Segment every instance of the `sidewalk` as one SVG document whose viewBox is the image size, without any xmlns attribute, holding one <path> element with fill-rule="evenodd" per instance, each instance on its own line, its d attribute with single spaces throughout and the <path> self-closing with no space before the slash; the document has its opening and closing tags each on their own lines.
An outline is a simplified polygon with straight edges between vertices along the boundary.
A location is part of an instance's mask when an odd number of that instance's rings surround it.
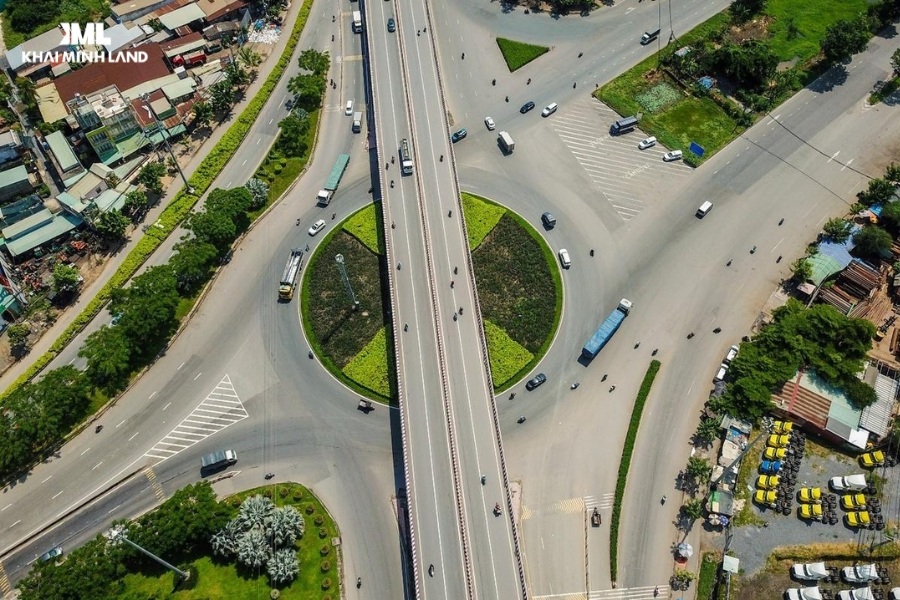
<svg viewBox="0 0 900 600">
<path fill-rule="evenodd" d="M 109 258 L 98 278 L 80 294 L 77 301 L 62 313 L 54 324 L 33 346 L 29 354 L 22 360 L 15 363 L 4 373 L 0 376 L 0 389 L 5 390 L 42 355 L 47 352 L 52 345 L 110 279 L 141 238 L 139 230 L 135 229 L 131 237 L 119 252 Z M 271 72 L 285 48 L 298 13 L 303 4 L 303 0 L 292 2 L 288 9 L 281 35 L 268 59 L 259 66 L 257 77 L 247 90 L 242 101 L 234 106 L 231 117 L 214 130 L 206 139 L 186 167 L 182 169 L 186 177 L 190 178 L 204 159 L 244 109 L 250 100 L 254 98 Z M 158 205 L 147 214 L 143 223 L 150 224 L 156 221 L 164 209 L 182 188 L 180 177 L 176 176 Z M 245 139 L 251 138 L 260 124 L 255 121 Z M 302 48 L 298 43 L 291 61 Z M 290 65 L 282 77 L 288 76 Z"/>
</svg>

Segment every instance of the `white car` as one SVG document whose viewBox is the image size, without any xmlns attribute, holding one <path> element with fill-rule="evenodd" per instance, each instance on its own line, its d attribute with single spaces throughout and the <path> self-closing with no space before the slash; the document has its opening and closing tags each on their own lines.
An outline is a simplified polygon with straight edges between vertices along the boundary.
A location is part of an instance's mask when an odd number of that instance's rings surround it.
<svg viewBox="0 0 900 600">
<path fill-rule="evenodd" d="M 488 116 L 484 120 L 485 125 L 489 131 L 491 131 L 495 130 L 496 126 L 492 117 Z"/>
<path fill-rule="evenodd" d="M 681 160 L 683 156 L 682 150 L 674 150 L 668 152 L 663 155 L 663 159 L 665 162 L 669 162 Z"/>
<path fill-rule="evenodd" d="M 817 563 L 795 564 L 791 567 L 791 574 L 795 579 L 805 581 L 814 581 L 823 579 L 829 576 L 829 573 L 824 562 L 815 562 Z"/>
<path fill-rule="evenodd" d="M 310 236 L 315 236 L 324 228 L 326 224 L 324 220 L 320 219 L 315 222 L 309 229 L 308 232 Z"/>
<path fill-rule="evenodd" d="M 728 364 L 722 363 L 719 368 L 714 378 L 713 382 L 723 381 L 727 373 L 728 369 Z"/>
<path fill-rule="evenodd" d="M 726 363 L 729 363 L 738 355 L 739 347 L 736 345 L 731 346 L 731 347 L 726 355 L 725 360 Z"/>
<path fill-rule="evenodd" d="M 638 147 L 640 150 L 644 150 L 656 145 L 657 139 L 654 135 L 639 142 Z"/>
<path fill-rule="evenodd" d="M 836 492 L 859 491 L 865 489 L 868 485 L 864 474 L 855 474 L 850 476 L 832 478 L 829 483 L 832 490 Z"/>
<path fill-rule="evenodd" d="M 890 600 L 900 600 L 900 587 L 896 587 L 892 589 L 891 588 L 889 596 Z"/>
<path fill-rule="evenodd" d="M 785 594 L 788 600 L 822 600 L 823 597 L 818 587 L 807 587 L 803 588 L 793 588 L 786 590 Z"/>
<path fill-rule="evenodd" d="M 841 577 L 843 581 L 850 583 L 864 583 L 873 581 L 879 578 L 876 565 L 873 562 L 872 564 L 860 565 L 850 567 L 846 567 L 841 570 Z"/>
<path fill-rule="evenodd" d="M 853 590 L 845 590 L 838 592 L 837 596 L 838 600 L 875 600 L 874 595 L 869 587 L 862 588 L 858 588 Z"/>
<path fill-rule="evenodd" d="M 542 117 L 547 117 L 555 113 L 558 107 L 558 104 L 554 102 L 545 107 L 542 111 Z"/>
<path fill-rule="evenodd" d="M 344 114 L 347 116 L 351 116 L 353 112 L 353 100 L 348 100 L 346 104 Z"/>
<path fill-rule="evenodd" d="M 567 249 L 561 249 L 558 254 L 561 264 L 564 268 L 568 269 L 571 265 L 571 260 Z"/>
</svg>

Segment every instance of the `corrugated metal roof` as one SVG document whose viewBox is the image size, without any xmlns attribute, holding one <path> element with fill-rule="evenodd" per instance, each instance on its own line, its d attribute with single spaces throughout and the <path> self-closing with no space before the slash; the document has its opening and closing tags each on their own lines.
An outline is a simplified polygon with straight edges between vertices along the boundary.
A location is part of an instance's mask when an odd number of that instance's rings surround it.
<svg viewBox="0 0 900 600">
<path fill-rule="evenodd" d="M 44 137 L 61 168 L 65 171 L 75 168 L 80 164 L 74 152 L 70 146 L 64 135 L 61 131 L 56 131 Z"/>
<path fill-rule="evenodd" d="M 57 215 L 42 225 L 12 241 L 6 234 L 6 229 L 2 230 L 6 239 L 7 248 L 11 255 L 15 257 L 26 253 L 41 245 L 73 230 L 83 223 L 83 219 L 75 215 L 63 212 Z"/>
<path fill-rule="evenodd" d="M 28 180 L 28 173 L 25 166 L 19 166 L 0 172 L 0 189 L 8 186 L 15 185 L 25 180 Z"/>
<path fill-rule="evenodd" d="M 896 380 L 878 373 L 876 378 L 874 387 L 877 398 L 875 403 L 863 409 L 860 421 L 860 426 L 882 438 L 886 436 L 890 429 L 890 423 L 894 402 L 900 386 Z"/>
<path fill-rule="evenodd" d="M 173 30 L 179 27 L 186 25 L 195 21 L 205 19 L 205 14 L 201 8 L 195 3 L 193 3 L 166 14 L 160 16 L 159 20 L 166 29 Z"/>
</svg>

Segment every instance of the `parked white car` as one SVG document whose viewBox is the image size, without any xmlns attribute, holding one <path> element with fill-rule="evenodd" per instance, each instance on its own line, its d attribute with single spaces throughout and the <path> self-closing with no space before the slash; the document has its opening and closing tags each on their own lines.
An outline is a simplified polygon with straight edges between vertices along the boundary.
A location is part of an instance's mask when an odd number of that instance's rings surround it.
<svg viewBox="0 0 900 600">
<path fill-rule="evenodd" d="M 791 575 L 796 579 L 806 581 L 815 581 L 828 577 L 829 573 L 824 562 L 815 562 L 817 563 L 794 564 L 791 568 Z"/>
<path fill-rule="evenodd" d="M 855 474 L 847 476 L 832 478 L 829 483 L 832 490 L 836 492 L 855 491 L 859 491 L 865 489 L 867 486 L 867 482 L 864 474 Z"/>
<path fill-rule="evenodd" d="M 848 583 L 863 583 L 873 581 L 879 578 L 875 563 L 842 568 L 841 573 L 841 578 Z"/>
<path fill-rule="evenodd" d="M 484 121 L 485 125 L 488 130 L 491 131 L 495 130 L 496 126 L 494 120 L 489 116 L 484 119 Z"/>
<path fill-rule="evenodd" d="M 838 592 L 837 596 L 838 600 L 875 600 L 874 595 L 869 587 L 862 588 L 858 588 L 853 590 L 845 590 Z"/>
<path fill-rule="evenodd" d="M 725 359 L 725 363 L 730 363 L 737 355 L 739 351 L 739 347 L 737 345 L 733 345 L 726 354 Z"/>
<path fill-rule="evenodd" d="M 785 594 L 788 600 L 822 600 L 822 595 L 818 587 L 793 588 L 786 590 Z"/>
<path fill-rule="evenodd" d="M 638 147 L 640 150 L 644 150 L 653 146 L 657 144 L 657 139 L 654 135 L 639 142 Z"/>
<path fill-rule="evenodd" d="M 663 156 L 663 161 L 668 162 L 677 161 L 683 159 L 683 154 L 681 150 L 675 150 L 667 152 Z"/>
</svg>

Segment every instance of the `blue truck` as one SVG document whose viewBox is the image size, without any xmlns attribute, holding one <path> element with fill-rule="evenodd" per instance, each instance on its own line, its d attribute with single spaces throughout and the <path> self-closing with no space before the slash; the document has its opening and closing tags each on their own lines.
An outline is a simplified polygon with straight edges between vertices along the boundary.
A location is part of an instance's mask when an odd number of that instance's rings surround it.
<svg viewBox="0 0 900 600">
<path fill-rule="evenodd" d="M 629 312 L 632 307 L 632 302 L 623 298 L 617 307 L 606 319 L 585 345 L 582 351 L 582 356 L 587 359 L 593 359 L 613 336 Z"/>
</svg>

